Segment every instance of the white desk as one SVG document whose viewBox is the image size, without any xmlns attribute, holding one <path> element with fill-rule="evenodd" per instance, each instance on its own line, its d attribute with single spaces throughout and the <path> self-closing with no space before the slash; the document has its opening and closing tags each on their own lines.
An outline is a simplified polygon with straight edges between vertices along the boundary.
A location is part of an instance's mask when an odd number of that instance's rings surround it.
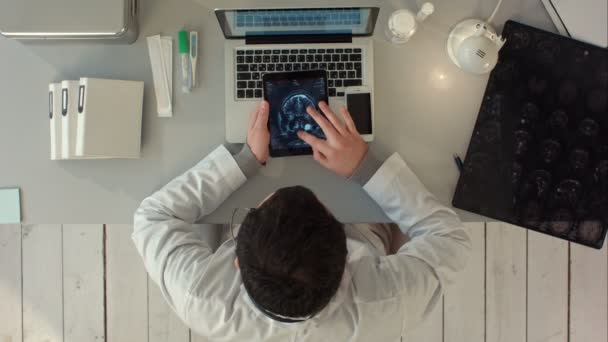
<svg viewBox="0 0 608 342">
<path fill-rule="evenodd" d="M 0 37 L 0 187 L 21 186 L 24 220 L 28 223 L 80 223 L 95 222 L 118 223 L 130 222 L 134 211 L 143 198 L 197 162 L 218 145 L 224 142 L 223 37 L 212 9 L 218 7 L 281 6 L 285 1 L 265 1 L 147 0 L 140 3 L 140 37 L 134 45 L 104 45 L 64 43 L 24 44 Z M 385 18 L 399 1 L 333 1 L 332 5 L 376 4 L 382 8 L 375 36 L 376 141 L 370 147 L 384 158 L 394 151 L 400 153 L 428 188 L 444 203 L 450 203 L 458 176 L 452 157 L 454 151 L 464 156 L 488 78 L 465 74 L 450 62 L 445 51 L 446 40 L 451 27 L 463 19 L 476 16 L 487 17 L 494 8 L 495 1 L 459 0 L 439 0 L 435 2 L 436 11 L 409 43 L 401 47 L 394 47 L 383 40 Z M 139 160 L 85 161 L 53 162 L 49 160 L 48 141 L 47 85 L 50 81 L 94 77 L 140 80 L 145 81 L 143 137 L 143 157 Z M 385 216 L 358 186 L 343 180 L 318 166 L 310 157 L 272 159 L 266 168 L 238 191 L 220 208 L 208 218 L 207 222 L 227 222 L 233 208 L 254 206 L 270 192 L 282 186 L 300 184 L 311 187 L 341 220 L 352 222 L 386 221 Z M 167 119 L 157 118 L 152 80 L 145 37 L 161 32 L 175 36 L 184 24 L 201 31 L 200 88 L 185 96 L 176 86 L 174 93 L 174 118 Z M 500 33 L 505 20 L 509 18 L 547 30 L 555 30 L 539 0 L 505 1 L 495 20 Z M 326 1 L 301 1 L 305 6 L 326 5 Z M 174 70 L 174 84 L 179 84 L 179 71 L 177 63 Z M 463 215 L 464 220 L 480 220 L 475 215 Z M 290 5 L 297 6 L 297 1 L 291 1 Z M 415 4 L 413 0 L 403 3 Z"/>
</svg>

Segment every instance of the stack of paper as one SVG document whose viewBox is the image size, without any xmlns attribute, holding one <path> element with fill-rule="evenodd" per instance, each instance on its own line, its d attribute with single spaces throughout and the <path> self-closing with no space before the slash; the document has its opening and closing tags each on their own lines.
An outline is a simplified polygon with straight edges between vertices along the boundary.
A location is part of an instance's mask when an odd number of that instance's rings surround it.
<svg viewBox="0 0 608 342">
<path fill-rule="evenodd" d="M 20 192 L 19 188 L 10 188 L 8 189 L 0 189 L 0 224 L 17 224 L 21 222 Z"/>
</svg>

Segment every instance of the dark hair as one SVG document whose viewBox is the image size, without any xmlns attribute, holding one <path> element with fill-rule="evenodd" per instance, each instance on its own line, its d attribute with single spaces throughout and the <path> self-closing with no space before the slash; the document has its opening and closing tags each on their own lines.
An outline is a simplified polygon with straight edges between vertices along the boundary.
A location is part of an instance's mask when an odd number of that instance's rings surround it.
<svg viewBox="0 0 608 342">
<path fill-rule="evenodd" d="M 250 212 L 245 218 L 237 236 L 236 251 L 243 283 L 249 295 L 255 303 L 271 313 L 289 317 L 304 317 L 318 312 L 326 306 L 339 288 L 345 267 L 347 251 L 344 227 L 323 205 L 311 191 L 301 186 L 280 189 L 258 208 Z"/>
</svg>

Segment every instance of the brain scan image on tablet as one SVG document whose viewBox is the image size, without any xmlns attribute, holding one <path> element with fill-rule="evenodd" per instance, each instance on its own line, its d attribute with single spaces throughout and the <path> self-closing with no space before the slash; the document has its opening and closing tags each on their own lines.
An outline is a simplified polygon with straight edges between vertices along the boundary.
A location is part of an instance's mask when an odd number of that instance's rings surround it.
<svg viewBox="0 0 608 342">
<path fill-rule="evenodd" d="M 265 78 L 264 82 L 265 92 L 265 97 L 270 106 L 269 125 L 271 137 L 271 155 L 276 156 L 281 156 L 311 153 L 310 146 L 297 136 L 297 131 L 305 131 L 320 138 L 325 138 L 322 130 L 314 120 L 307 112 L 308 107 L 318 108 L 318 102 L 327 100 L 326 79 L 318 72 L 303 72 L 301 73 L 291 73 L 277 74 Z"/>
<path fill-rule="evenodd" d="M 309 94 L 301 92 L 295 92 L 295 93 L 287 95 L 282 104 L 277 119 L 278 136 L 287 138 L 297 136 L 297 132 L 302 130 L 319 137 L 324 137 L 323 132 L 313 119 L 307 112 L 308 107 L 316 108 L 315 99 Z M 306 147 L 309 146 L 300 139 L 286 141 L 287 147 L 291 148 Z"/>
</svg>

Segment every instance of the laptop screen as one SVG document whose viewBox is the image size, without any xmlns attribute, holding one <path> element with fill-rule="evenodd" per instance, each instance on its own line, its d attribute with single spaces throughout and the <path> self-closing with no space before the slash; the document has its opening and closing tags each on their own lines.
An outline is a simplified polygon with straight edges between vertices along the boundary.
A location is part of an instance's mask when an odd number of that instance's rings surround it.
<svg viewBox="0 0 608 342">
<path fill-rule="evenodd" d="M 308 35 L 337 35 L 368 36 L 372 35 L 379 9 L 375 7 L 360 7 L 356 8 L 294 8 L 272 9 L 219 9 L 215 11 L 226 38 L 242 38 L 254 36 Z"/>
</svg>

